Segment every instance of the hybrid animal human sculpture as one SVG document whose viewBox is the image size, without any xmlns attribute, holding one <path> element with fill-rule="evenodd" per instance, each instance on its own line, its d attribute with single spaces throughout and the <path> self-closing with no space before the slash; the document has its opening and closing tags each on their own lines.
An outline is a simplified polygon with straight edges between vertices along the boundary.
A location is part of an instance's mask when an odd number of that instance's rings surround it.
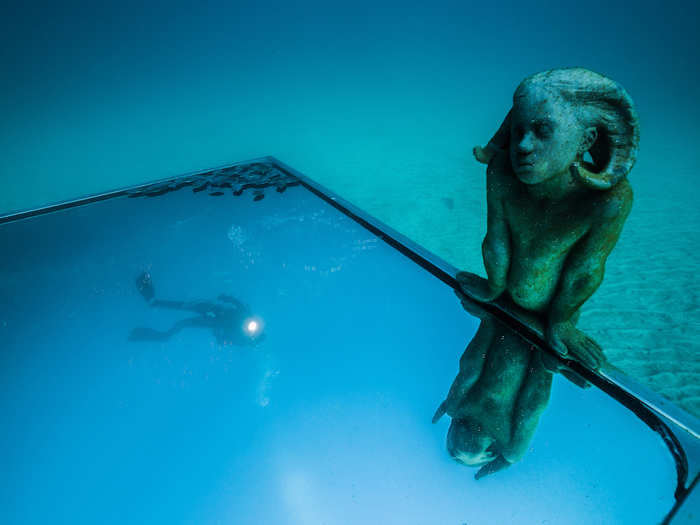
<svg viewBox="0 0 700 525">
<path fill-rule="evenodd" d="M 552 373 L 544 366 L 542 351 L 531 346 L 517 334 L 489 315 L 471 308 L 469 300 L 463 299 L 463 306 L 474 315 L 481 317 L 481 324 L 460 360 L 459 372 L 452 385 L 446 398 L 439 407 L 433 417 L 434 424 L 446 413 L 452 418 L 447 437 L 447 450 L 453 458 L 464 465 L 479 468 L 475 476 L 477 480 L 507 467 L 521 459 L 526 452 L 534 434 L 540 418 L 548 403 L 552 382 Z"/>
<path fill-rule="evenodd" d="M 477 161 L 487 164 L 487 232 L 482 245 L 483 259 L 488 281 L 466 271 L 456 275 L 462 290 L 473 299 L 489 302 L 506 293 L 517 306 L 537 314 L 543 322 L 546 339 L 559 354 L 576 359 L 593 368 L 598 368 L 605 360 L 601 346 L 575 327 L 582 306 L 602 282 L 607 258 L 617 241 L 632 205 L 633 193 L 627 177 L 636 159 L 639 137 L 638 118 L 631 98 L 618 83 L 600 74 L 581 68 L 547 70 L 528 77 L 516 88 L 512 107 L 498 131 L 485 147 L 473 148 Z M 591 161 L 583 159 L 587 152 Z"/>
</svg>

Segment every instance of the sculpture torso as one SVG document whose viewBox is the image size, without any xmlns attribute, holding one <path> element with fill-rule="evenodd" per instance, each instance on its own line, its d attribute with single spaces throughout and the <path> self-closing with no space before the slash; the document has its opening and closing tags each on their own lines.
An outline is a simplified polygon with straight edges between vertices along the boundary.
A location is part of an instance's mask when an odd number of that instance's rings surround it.
<svg viewBox="0 0 700 525">
<path fill-rule="evenodd" d="M 489 176 L 496 178 L 498 191 L 510 237 L 510 263 L 507 281 L 507 291 L 515 303 L 529 311 L 544 312 L 554 294 L 558 283 L 557 277 L 561 275 L 567 256 L 575 245 L 589 231 L 591 223 L 591 208 L 595 205 L 593 192 L 587 192 L 559 201 L 536 201 L 530 194 L 525 184 L 519 181 L 513 173 L 507 155 L 501 154 L 494 159 L 489 167 Z"/>
</svg>

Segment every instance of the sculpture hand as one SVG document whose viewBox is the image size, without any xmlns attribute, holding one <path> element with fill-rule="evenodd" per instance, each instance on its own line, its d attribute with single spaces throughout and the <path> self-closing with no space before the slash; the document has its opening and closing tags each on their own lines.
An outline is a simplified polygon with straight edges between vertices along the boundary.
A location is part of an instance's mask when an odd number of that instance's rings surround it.
<svg viewBox="0 0 700 525">
<path fill-rule="evenodd" d="M 546 370 L 552 373 L 557 373 L 564 369 L 565 365 L 558 360 L 553 356 L 548 354 L 543 350 L 536 350 L 540 352 L 540 357 L 542 364 Z"/>
<path fill-rule="evenodd" d="M 486 314 L 482 309 L 478 307 L 476 302 L 464 293 L 459 289 L 455 289 L 454 291 L 460 302 L 463 308 L 470 314 L 482 320 Z"/>
<path fill-rule="evenodd" d="M 490 286 L 488 280 L 469 272 L 459 272 L 455 277 L 460 286 L 460 289 L 469 297 L 478 301 L 485 302 L 489 302 L 497 298 L 500 294 L 500 292 L 493 290 Z"/>
<path fill-rule="evenodd" d="M 546 338 L 554 350 L 564 357 L 569 356 L 579 361 L 583 364 L 595 370 L 604 364 L 606 360 L 603 350 L 597 342 L 578 329 L 571 322 L 568 321 L 564 322 L 551 324 L 547 327 L 546 334 Z"/>
<path fill-rule="evenodd" d="M 488 147 L 482 147 L 477 145 L 473 149 L 473 155 L 477 161 L 484 164 L 488 164 L 495 153 Z"/>
</svg>

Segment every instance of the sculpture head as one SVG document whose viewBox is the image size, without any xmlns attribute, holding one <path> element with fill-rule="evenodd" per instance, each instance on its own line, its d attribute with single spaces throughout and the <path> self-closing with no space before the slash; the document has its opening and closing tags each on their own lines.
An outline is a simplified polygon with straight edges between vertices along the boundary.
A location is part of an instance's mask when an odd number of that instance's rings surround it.
<svg viewBox="0 0 700 525">
<path fill-rule="evenodd" d="M 490 462 L 497 457 L 498 453 L 494 450 L 496 445 L 494 438 L 485 433 L 484 429 L 476 422 L 468 418 L 452 419 L 447 437 L 447 449 L 449 454 L 457 461 L 467 466 L 482 466 Z"/>
<path fill-rule="evenodd" d="M 515 91 L 512 108 L 501 127 L 489 143 L 492 147 L 508 151 L 514 173 L 525 184 L 536 184 L 568 172 L 586 187 L 597 189 L 609 189 L 627 175 L 635 162 L 639 138 L 638 120 L 631 98 L 619 84 L 604 76 L 582 68 L 567 68 L 541 72 L 524 79 Z M 593 163 L 583 162 L 583 156 L 588 151 Z"/>
<path fill-rule="evenodd" d="M 509 151 L 512 167 L 516 176 L 525 184 L 537 184 L 559 175 L 568 173 L 570 166 L 580 161 L 584 153 L 588 151 L 597 138 L 597 129 L 593 126 L 585 126 L 579 117 L 579 112 L 575 106 L 566 102 L 558 91 L 542 83 L 527 83 L 520 86 L 516 92 L 511 113 L 511 127 Z"/>
</svg>

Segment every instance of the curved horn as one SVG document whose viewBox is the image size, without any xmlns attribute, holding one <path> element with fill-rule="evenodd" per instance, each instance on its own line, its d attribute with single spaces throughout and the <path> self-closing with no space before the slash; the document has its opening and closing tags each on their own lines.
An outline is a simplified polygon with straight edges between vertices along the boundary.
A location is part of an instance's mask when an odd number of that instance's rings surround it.
<svg viewBox="0 0 700 525">
<path fill-rule="evenodd" d="M 572 174 L 588 187 L 599 190 L 607 190 L 614 186 L 629 173 L 635 163 L 639 144 L 639 121 L 632 99 L 622 87 L 610 80 L 613 85 L 601 98 L 596 104 L 601 112 L 600 122 L 598 124 L 599 137 L 589 151 L 596 165 L 601 167 L 600 172 L 594 172 L 577 165 L 572 166 Z"/>
</svg>

